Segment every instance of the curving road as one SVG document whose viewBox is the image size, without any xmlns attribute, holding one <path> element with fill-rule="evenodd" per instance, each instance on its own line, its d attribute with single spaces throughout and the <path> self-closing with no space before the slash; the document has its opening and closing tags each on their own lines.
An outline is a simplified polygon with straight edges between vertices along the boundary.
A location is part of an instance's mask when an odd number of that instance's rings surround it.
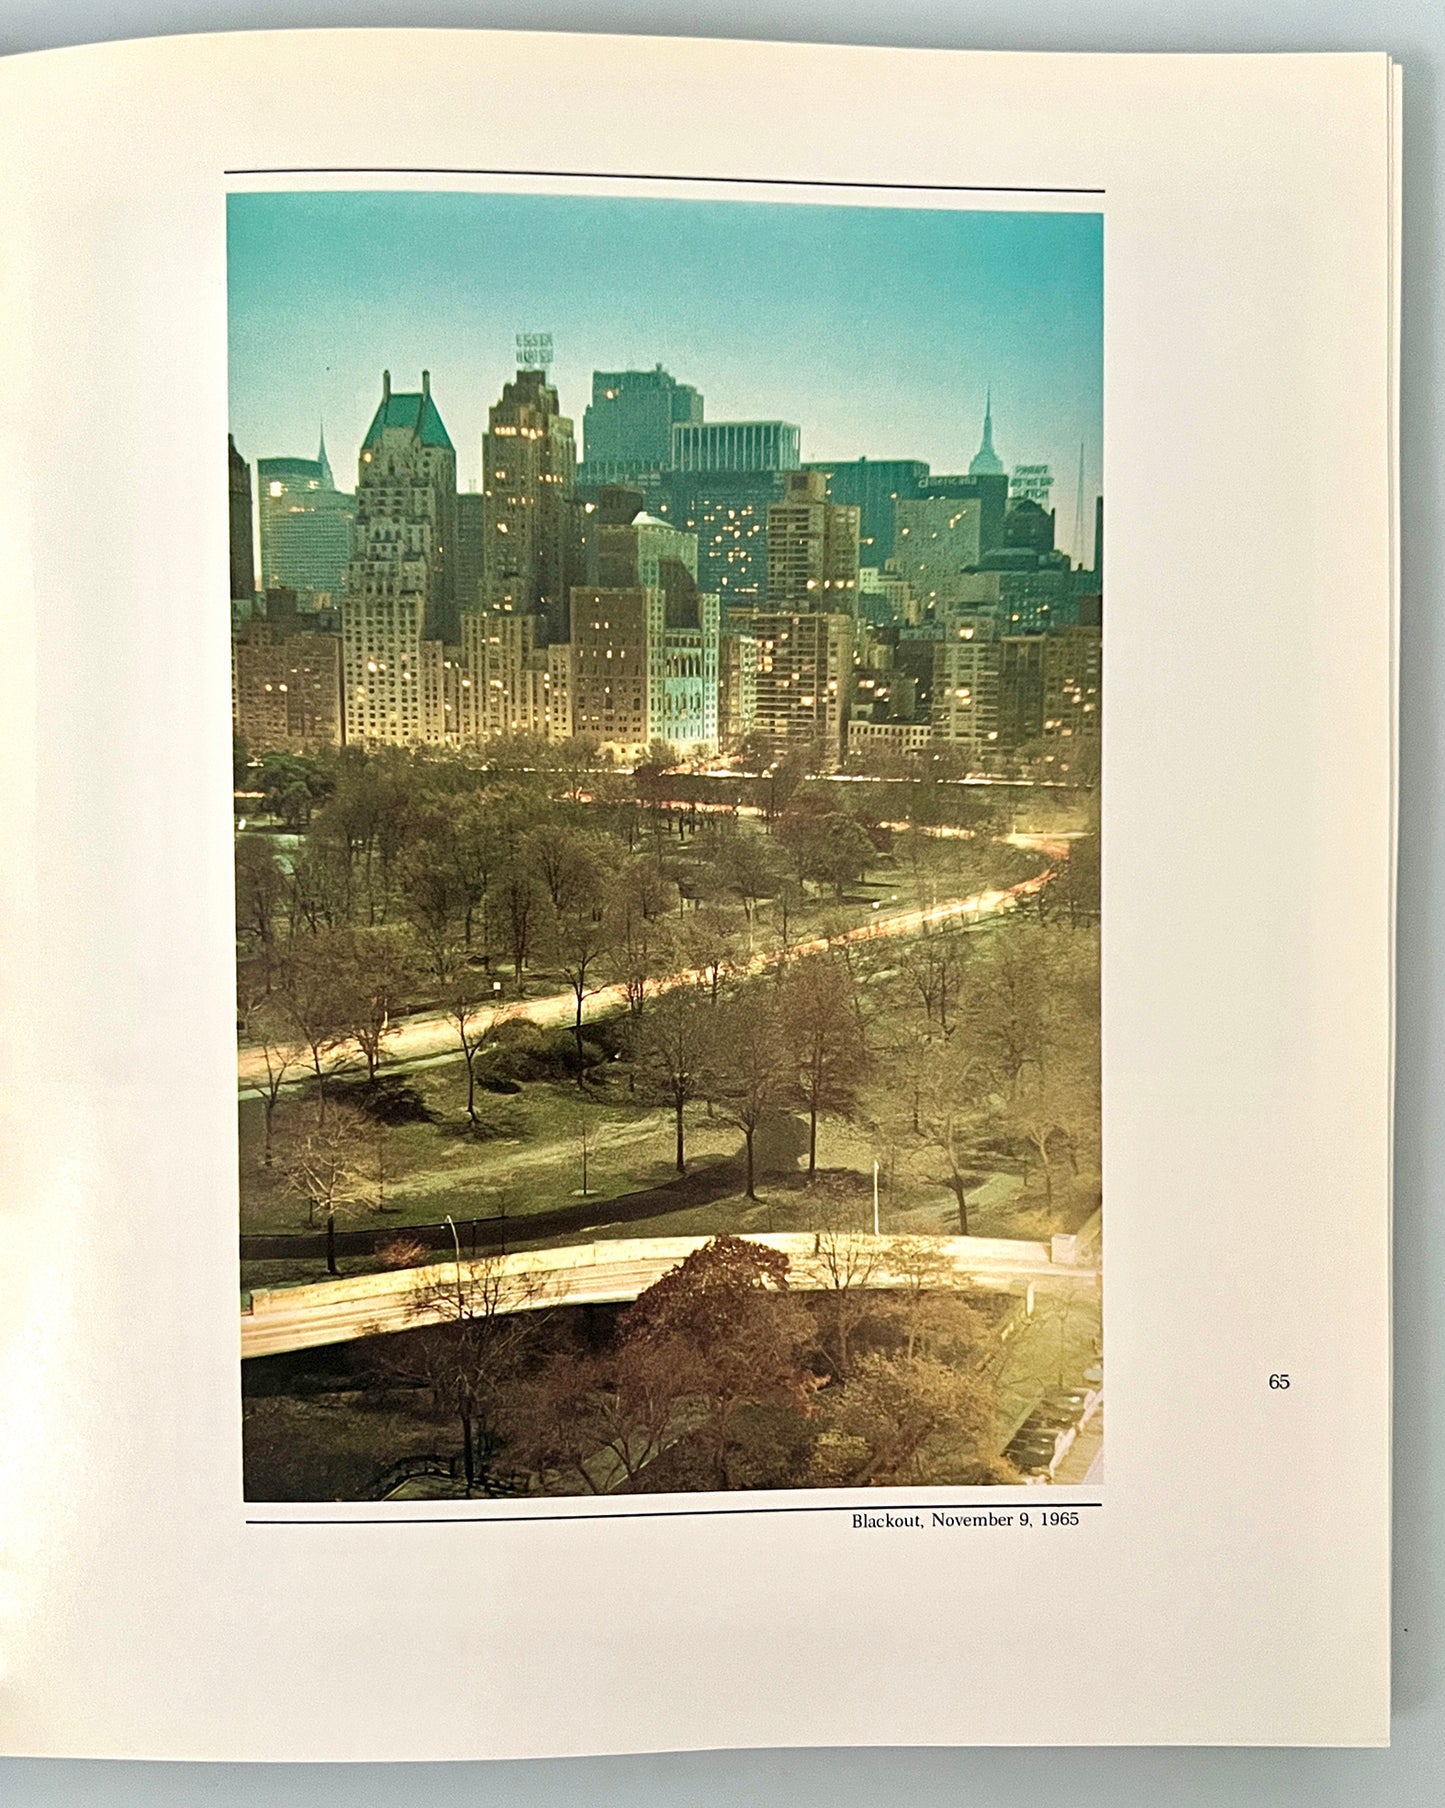
<svg viewBox="0 0 1445 1808">
<path fill-rule="evenodd" d="M 466 1259 L 306 1285 L 253 1291 L 241 1315 L 242 1359 L 354 1340 L 434 1323 L 456 1322 L 459 1291 L 465 1316 L 631 1300 L 709 1240 L 705 1237 L 617 1240 L 472 1260 Z M 1053 1259 L 1049 1243 L 940 1236 L 926 1241 L 949 1265 L 948 1281 L 970 1290 L 1088 1292 L 1098 1288 L 1098 1268 Z M 794 1286 L 823 1291 L 841 1284 L 892 1289 L 911 1284 L 903 1248 L 916 1249 L 919 1239 L 851 1234 L 821 1240 L 812 1233 L 773 1233 L 747 1238 L 787 1254 Z"/>
<path fill-rule="evenodd" d="M 827 947 L 913 933 L 931 925 L 959 918 L 982 918 L 1015 908 L 1021 898 L 1038 891 L 1053 875 L 1050 870 L 1003 890 L 987 890 L 966 898 L 948 900 L 926 908 L 876 914 L 855 928 L 835 936 L 795 944 L 786 959 L 822 951 Z M 391 1067 L 458 1053 L 457 1032 L 450 1020 L 437 1011 L 403 1019 L 388 1036 L 382 1066 Z M 576 996 L 570 991 L 538 998 L 499 1004 L 494 1010 L 479 1012 L 473 1022 L 485 1028 L 497 1021 L 524 1021 L 540 1027 L 572 1026 L 576 1012 Z M 583 1002 L 583 1020 L 588 1021 L 626 1008 L 626 988 L 619 983 L 589 992 Z M 266 1076 L 265 1060 L 259 1047 L 242 1045 L 238 1054 L 238 1086 L 241 1091 L 260 1091 Z M 1061 837 L 1010 836 L 1012 842 L 1058 859 L 1067 851 L 1067 841 Z M 346 1044 L 333 1053 L 325 1067 L 333 1073 L 349 1067 L 359 1054 L 354 1044 Z M 759 972 L 785 958 L 780 951 L 753 956 L 748 971 Z M 287 1055 L 297 1082 L 303 1079 L 310 1062 L 302 1049 Z M 697 978 L 694 973 L 680 972 L 653 983 L 658 992 Z"/>
</svg>

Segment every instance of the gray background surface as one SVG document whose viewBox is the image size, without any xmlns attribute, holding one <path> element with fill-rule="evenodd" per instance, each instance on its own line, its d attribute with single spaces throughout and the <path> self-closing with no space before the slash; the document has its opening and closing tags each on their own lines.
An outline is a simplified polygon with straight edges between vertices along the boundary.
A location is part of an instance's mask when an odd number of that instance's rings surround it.
<svg viewBox="0 0 1445 1808">
<path fill-rule="evenodd" d="M 1441 1501 L 1442 1399 L 1439 1304 L 1445 1293 L 1445 1235 L 1440 1208 L 1445 1150 L 1445 842 L 1440 832 L 1445 699 L 1445 553 L 1441 501 L 1441 431 L 1445 394 L 1439 343 L 1442 222 L 1439 85 L 1445 70 L 1445 0 L 954 0 L 632 0 L 626 8 L 593 0 L 47 0 L 0 0 L 0 52 L 169 32 L 331 25 L 479 26 L 639 32 L 1015 50 L 1389 50 L 1405 67 L 1402 757 L 1396 1238 L 1396 1311 L 1394 1745 L 1389 1752 L 1234 1750 L 850 1750 L 718 1753 L 488 1765 L 277 1767 L 0 1761 L 0 1800 L 9 1808 L 169 1808 L 178 1804 L 440 1808 L 547 1808 L 576 1801 L 590 1808 L 705 1808 L 738 1802 L 769 1808 L 1042 1804 L 1111 1808 L 1232 1804 L 1357 1808 L 1438 1801 L 1445 1786 L 1440 1608 L 1445 1532 Z M 326 1712 L 325 1677 L 311 1679 L 318 1716 Z M 385 1677 L 377 1677 L 377 1712 L 385 1713 Z"/>
</svg>

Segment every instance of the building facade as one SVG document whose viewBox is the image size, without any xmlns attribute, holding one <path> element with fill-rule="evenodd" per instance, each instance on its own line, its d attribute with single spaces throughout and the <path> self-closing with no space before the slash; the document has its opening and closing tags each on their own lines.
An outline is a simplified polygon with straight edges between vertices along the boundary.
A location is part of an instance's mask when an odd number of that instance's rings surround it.
<svg viewBox="0 0 1445 1808">
<path fill-rule="evenodd" d="M 950 624 L 947 637 L 932 643 L 932 671 L 929 698 L 934 738 L 978 755 L 996 749 L 999 739 L 999 649 L 996 623 L 988 616 L 956 619 Z"/>
<path fill-rule="evenodd" d="M 340 641 L 336 635 L 305 630 L 288 631 L 287 625 L 258 616 L 242 624 L 233 639 L 232 660 L 233 728 L 253 755 L 275 751 L 314 753 L 341 745 L 343 735 Z"/>
<path fill-rule="evenodd" d="M 840 757 L 847 711 L 853 635 L 852 617 L 839 613 L 760 610 L 741 615 L 735 625 L 751 635 L 756 644 L 756 675 L 755 730 L 776 745 L 795 744 L 814 748 L 822 769 L 832 769 Z"/>
<path fill-rule="evenodd" d="M 718 730 L 720 746 L 726 751 L 733 751 L 757 726 L 758 641 L 751 631 L 731 628 L 721 634 L 719 652 Z"/>
<path fill-rule="evenodd" d="M 894 552 L 895 506 L 899 501 L 916 499 L 924 494 L 931 467 L 921 460 L 878 460 L 862 459 L 830 463 L 810 462 L 804 468 L 825 474 L 828 501 L 858 507 L 859 513 L 860 563 L 866 566 L 882 567 Z"/>
<path fill-rule="evenodd" d="M 485 520 L 485 498 L 479 490 L 460 492 L 457 498 L 457 549 L 455 595 L 459 616 L 483 606 L 483 592 L 486 525 Z"/>
<path fill-rule="evenodd" d="M 719 695 L 720 609 L 717 595 L 697 594 L 694 622 L 678 625 L 666 620 L 664 630 L 664 687 L 661 737 L 676 746 L 683 758 L 693 759 L 715 755 L 719 746 Z"/>
<path fill-rule="evenodd" d="M 809 470 L 789 474 L 783 498 L 768 511 L 767 607 L 774 611 L 789 607 L 813 609 L 826 613 L 856 614 L 859 578 L 859 512 L 857 506 L 832 504 L 827 499 L 827 480 L 822 472 Z"/>
<path fill-rule="evenodd" d="M 930 498 L 900 500 L 897 504 L 894 549 L 889 572 L 906 583 L 922 614 L 954 608 L 965 594 L 965 573 L 977 566 L 981 552 L 981 504 L 977 498 Z"/>
<path fill-rule="evenodd" d="M 260 459 L 257 466 L 259 491 L 258 514 L 263 589 L 288 588 L 303 596 L 337 603 L 345 587 L 355 513 L 354 498 L 336 490 L 323 439 L 316 460 L 282 457 Z"/>
<path fill-rule="evenodd" d="M 652 740 L 663 737 L 666 684 L 666 596 L 660 588 L 637 586 L 618 588 L 584 586 L 574 588 L 571 597 L 571 709 L 574 733 L 593 737 L 624 762 L 642 758 Z"/>
<path fill-rule="evenodd" d="M 718 471 L 751 472 L 796 471 L 800 463 L 800 430 L 797 425 L 781 421 L 737 421 L 707 422 L 701 420 L 677 423 L 672 429 L 670 469 L 681 472 Z"/>
<path fill-rule="evenodd" d="M 230 596 L 233 603 L 251 604 L 255 595 L 255 563 L 253 543 L 252 493 L 250 466 L 236 447 L 233 436 L 228 435 L 229 535 Z"/>
<path fill-rule="evenodd" d="M 584 461 L 577 474 L 579 484 L 589 486 L 614 483 L 639 483 L 650 487 L 671 464 L 673 427 L 700 424 L 703 419 L 703 398 L 695 388 L 676 381 L 660 364 L 648 371 L 593 372 L 591 400 L 584 412 Z"/>
<path fill-rule="evenodd" d="M 482 596 L 487 606 L 537 617 L 541 644 L 567 640 L 567 593 L 576 563 L 573 505 L 576 459 L 572 420 L 561 414 L 557 393 L 541 369 L 523 368 L 505 385 L 501 399 L 489 409 L 489 425 L 483 444 L 484 575 Z"/>
<path fill-rule="evenodd" d="M 1101 736 L 1102 636 L 1098 626 L 1075 626 L 1046 637 L 1044 653 L 1042 738 L 1046 741 L 1072 742 L 1075 748 L 1088 743 L 1098 744 Z"/>
<path fill-rule="evenodd" d="M 924 751 L 935 743 L 930 723 L 893 720 L 877 721 L 864 717 L 850 717 L 847 727 L 847 752 L 853 756 L 883 753 L 898 756 Z"/>
<path fill-rule="evenodd" d="M 345 740 L 370 745 L 444 745 L 456 732 L 445 711 L 443 638 L 431 628 L 451 618 L 456 503 L 454 450 L 430 394 L 429 374 L 423 371 L 421 392 L 393 394 L 388 371 L 383 377 L 383 398 L 362 445 L 359 462 L 352 550 L 341 611 Z"/>
<path fill-rule="evenodd" d="M 761 606 L 766 594 L 768 570 L 768 511 L 783 495 L 785 477 L 777 471 L 745 472 L 711 471 L 667 474 L 651 504 L 657 516 L 695 536 L 698 550 L 696 578 L 702 590 L 720 595 L 725 621 L 733 609 Z"/>
</svg>

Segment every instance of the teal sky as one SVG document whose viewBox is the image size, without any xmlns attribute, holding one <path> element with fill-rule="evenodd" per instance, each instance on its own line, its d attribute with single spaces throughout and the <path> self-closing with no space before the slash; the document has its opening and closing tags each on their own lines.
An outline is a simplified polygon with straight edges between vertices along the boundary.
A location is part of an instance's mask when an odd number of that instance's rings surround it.
<svg viewBox="0 0 1445 1808">
<path fill-rule="evenodd" d="M 384 367 L 398 390 L 417 388 L 422 367 L 457 450 L 460 487 L 478 480 L 487 409 L 510 374 L 517 331 L 551 331 L 557 350 L 551 376 L 581 438 L 593 369 L 664 367 L 703 392 L 707 419 L 782 418 L 801 425 L 803 459 L 919 457 L 941 472 L 962 471 L 978 446 L 985 388 L 992 384 L 996 448 L 1005 464 L 1051 463 L 1060 544 L 1071 542 L 1080 442 L 1084 445 L 1087 545 L 1102 468 L 1102 216 L 1089 214 L 500 194 L 319 192 L 233 195 L 228 200 L 231 427 L 244 456 L 313 455 L 321 417 L 339 486 L 352 488 L 359 443 L 378 401 Z"/>
</svg>

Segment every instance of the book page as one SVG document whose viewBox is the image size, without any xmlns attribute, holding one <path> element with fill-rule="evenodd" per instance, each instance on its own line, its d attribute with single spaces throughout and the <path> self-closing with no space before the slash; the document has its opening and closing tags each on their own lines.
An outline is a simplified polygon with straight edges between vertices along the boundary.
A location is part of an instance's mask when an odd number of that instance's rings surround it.
<svg viewBox="0 0 1445 1808">
<path fill-rule="evenodd" d="M 0 1297 L 2 1742 L 18 1752 L 267 1759 L 420 1759 L 806 1743 L 1382 1743 L 1388 1727 L 1388 1219 L 1393 845 L 1395 208 L 1389 63 L 1375 57 L 1029 57 L 479 33 L 349 33 L 173 40 L 16 59 L 0 68 L 9 259 L 0 277 L 10 676 L 5 1248 Z"/>
</svg>

